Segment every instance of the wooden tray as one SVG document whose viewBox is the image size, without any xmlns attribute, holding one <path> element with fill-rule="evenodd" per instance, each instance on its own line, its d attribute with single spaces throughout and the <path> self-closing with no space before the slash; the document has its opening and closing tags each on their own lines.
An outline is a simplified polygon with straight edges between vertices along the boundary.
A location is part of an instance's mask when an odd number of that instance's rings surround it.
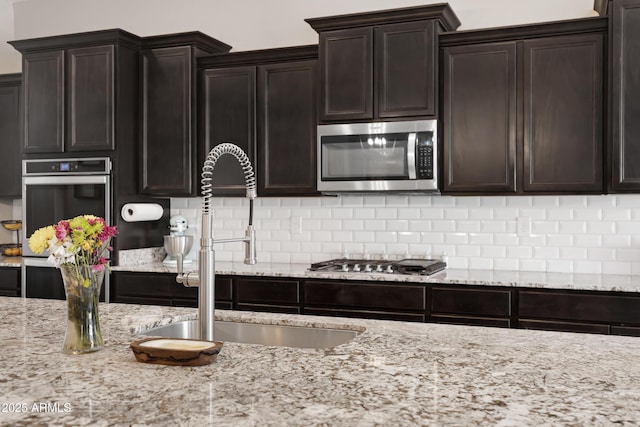
<svg viewBox="0 0 640 427">
<path fill-rule="evenodd" d="M 164 338 L 152 337 L 132 342 L 130 346 L 138 362 L 169 365 L 190 366 L 199 366 L 208 364 L 215 361 L 223 345 L 223 342 L 173 338 Z"/>
</svg>

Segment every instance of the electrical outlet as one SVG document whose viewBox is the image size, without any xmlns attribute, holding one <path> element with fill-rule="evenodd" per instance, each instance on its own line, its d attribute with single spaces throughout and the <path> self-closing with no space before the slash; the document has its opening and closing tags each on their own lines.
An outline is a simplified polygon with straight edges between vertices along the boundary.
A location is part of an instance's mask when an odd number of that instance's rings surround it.
<svg viewBox="0 0 640 427">
<path fill-rule="evenodd" d="M 531 231 L 532 227 L 531 217 L 523 216 L 519 216 L 521 217 L 517 217 L 517 235 L 522 237 L 531 235 Z"/>
</svg>

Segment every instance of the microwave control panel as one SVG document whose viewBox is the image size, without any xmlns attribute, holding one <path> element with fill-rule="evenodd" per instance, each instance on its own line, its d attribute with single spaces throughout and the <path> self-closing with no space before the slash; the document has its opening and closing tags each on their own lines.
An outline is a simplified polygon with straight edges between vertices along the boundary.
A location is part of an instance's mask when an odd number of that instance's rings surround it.
<svg viewBox="0 0 640 427">
<path fill-rule="evenodd" d="M 432 179 L 434 178 L 433 174 L 434 168 L 433 169 L 434 155 L 432 139 L 423 138 L 420 134 L 417 146 L 416 173 L 418 179 Z"/>
</svg>

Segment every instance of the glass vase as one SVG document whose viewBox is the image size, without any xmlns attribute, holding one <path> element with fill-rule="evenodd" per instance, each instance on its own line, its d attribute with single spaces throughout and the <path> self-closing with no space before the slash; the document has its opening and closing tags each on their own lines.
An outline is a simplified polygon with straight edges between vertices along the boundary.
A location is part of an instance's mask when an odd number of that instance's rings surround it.
<svg viewBox="0 0 640 427">
<path fill-rule="evenodd" d="M 63 353 L 70 354 L 80 354 L 92 352 L 99 350 L 103 347 L 103 341 L 101 333 L 98 310 L 99 297 L 104 277 L 104 270 L 97 272 L 92 271 L 90 267 L 69 264 L 60 266 L 60 270 L 62 275 L 67 303 L 67 325 L 63 347 Z"/>
</svg>

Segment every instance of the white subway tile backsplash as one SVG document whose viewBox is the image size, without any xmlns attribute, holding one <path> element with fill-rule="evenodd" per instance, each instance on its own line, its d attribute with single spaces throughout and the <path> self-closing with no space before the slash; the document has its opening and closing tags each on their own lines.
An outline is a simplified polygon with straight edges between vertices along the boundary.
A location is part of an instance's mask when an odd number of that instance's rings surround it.
<svg viewBox="0 0 640 427">
<path fill-rule="evenodd" d="M 517 271 L 519 268 L 519 261 L 516 259 L 496 258 L 498 259 L 494 259 L 494 269 L 498 270 L 502 270 Z"/>
<path fill-rule="evenodd" d="M 611 221 L 587 221 L 587 233 L 592 234 L 600 234 L 607 235 L 615 233 L 615 222 Z"/>
<path fill-rule="evenodd" d="M 588 253 L 586 248 L 579 248 L 577 247 L 573 248 L 568 247 L 564 248 L 559 248 L 559 256 L 561 259 L 576 260 L 586 260 Z"/>
<path fill-rule="evenodd" d="M 570 260 L 552 259 L 547 261 L 547 270 L 560 273 L 574 273 L 574 263 Z"/>
<path fill-rule="evenodd" d="M 484 233 L 503 233 L 507 231 L 507 222 L 503 220 L 486 220 L 481 222 L 481 231 Z"/>
<path fill-rule="evenodd" d="M 616 221 L 615 224 L 616 228 L 615 228 L 617 232 L 623 235 L 636 235 L 640 234 L 640 222 L 636 221 Z"/>
<path fill-rule="evenodd" d="M 506 247 L 504 246 L 492 245 L 494 246 L 481 246 L 481 252 L 480 250 L 481 257 L 490 258 L 504 258 L 506 255 Z"/>
<path fill-rule="evenodd" d="M 331 208 L 331 217 L 335 219 L 349 219 L 353 218 L 353 209 L 351 208 Z"/>
<path fill-rule="evenodd" d="M 409 221 L 407 220 L 400 220 L 397 219 L 393 220 L 388 220 L 386 223 L 386 230 L 389 231 L 408 231 L 409 229 Z"/>
<path fill-rule="evenodd" d="M 433 195 L 417 196 L 398 195 L 392 196 L 365 196 L 296 198 L 258 198 L 255 202 L 255 224 L 258 237 L 259 262 L 292 262 L 309 263 L 340 256 L 346 251 L 381 255 L 385 252 L 391 255 L 436 256 L 446 252 L 450 268 L 482 268 L 499 270 L 540 271 L 574 273 L 640 274 L 640 195 L 576 196 L 517 196 L 457 197 Z M 215 238 L 243 236 L 248 216 L 248 201 L 243 198 L 213 198 Z M 199 238 L 201 200 L 196 197 L 171 200 L 171 215 L 184 215 L 190 223 L 190 232 Z M 240 244 L 224 244 L 216 248 L 217 260 L 244 260 L 244 247 Z M 516 219 L 520 217 L 532 218 L 532 235 L 517 235 Z M 293 220 L 301 221 L 302 230 L 296 231 L 291 225 Z"/>
<path fill-rule="evenodd" d="M 398 208 L 397 213 L 397 217 L 398 219 L 409 220 L 416 220 L 421 218 L 421 212 L 420 208 L 416 207 L 412 207 L 410 208 Z"/>
<path fill-rule="evenodd" d="M 587 232 L 587 221 L 560 221 L 558 225 L 558 232 L 564 234 L 579 234 Z"/>
<path fill-rule="evenodd" d="M 456 230 L 456 222 L 453 220 L 435 220 L 433 221 L 432 222 L 432 228 L 431 228 L 433 232 L 455 232 Z"/>
<path fill-rule="evenodd" d="M 472 244 L 476 244 L 480 245 L 485 244 L 493 244 L 494 240 L 494 234 L 488 233 L 469 233 L 469 243 Z"/>
<path fill-rule="evenodd" d="M 469 237 L 468 233 L 446 233 L 445 236 L 445 243 L 450 244 L 454 244 L 458 245 L 467 244 L 469 241 Z"/>
<path fill-rule="evenodd" d="M 546 243 L 548 246 L 561 248 L 564 247 L 582 246 L 575 243 L 575 236 L 571 234 L 552 234 L 547 236 Z M 590 246 L 589 244 L 585 246 Z"/>
<path fill-rule="evenodd" d="M 423 220 L 410 220 L 409 223 L 409 229 L 410 231 L 421 232 L 427 232 L 432 230 L 432 223 L 431 221 Z"/>
<path fill-rule="evenodd" d="M 469 209 L 465 208 L 449 208 L 444 210 L 444 219 L 447 220 L 464 220 L 468 218 L 469 214 Z"/>
<path fill-rule="evenodd" d="M 542 272 L 547 271 L 546 264 L 546 260 L 528 259 L 521 259 L 519 263 L 521 272 L 522 271 Z"/>
<path fill-rule="evenodd" d="M 604 220 L 625 221 L 630 221 L 632 218 L 632 210 L 623 208 L 607 208 L 602 210 L 602 217 Z"/>
</svg>

